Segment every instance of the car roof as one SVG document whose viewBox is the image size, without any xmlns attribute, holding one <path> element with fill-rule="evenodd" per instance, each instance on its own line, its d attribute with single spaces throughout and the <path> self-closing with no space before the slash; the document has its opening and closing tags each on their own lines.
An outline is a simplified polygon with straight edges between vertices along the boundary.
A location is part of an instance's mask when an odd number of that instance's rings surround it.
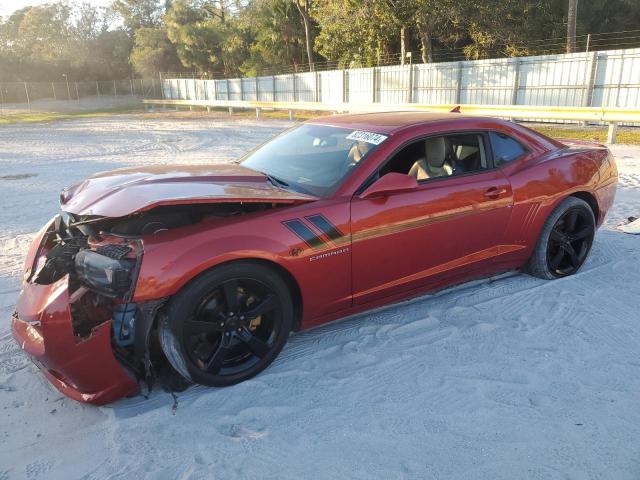
<svg viewBox="0 0 640 480">
<path fill-rule="evenodd" d="M 309 121 L 309 123 L 313 123 L 343 127 L 389 134 L 409 126 L 430 122 L 442 122 L 473 118 L 477 120 L 479 117 L 473 117 L 459 113 L 418 111 L 392 111 L 388 112 L 382 112 L 343 114 L 319 117 Z"/>
</svg>

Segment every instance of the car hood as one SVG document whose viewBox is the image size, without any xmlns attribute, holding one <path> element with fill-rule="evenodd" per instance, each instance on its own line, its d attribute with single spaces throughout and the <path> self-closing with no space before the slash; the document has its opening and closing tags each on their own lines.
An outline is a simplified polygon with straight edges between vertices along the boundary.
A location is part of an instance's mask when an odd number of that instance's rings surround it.
<svg viewBox="0 0 640 480">
<path fill-rule="evenodd" d="M 87 216 L 120 217 L 151 209 L 158 206 L 170 205 L 234 202 L 264 202 L 284 204 L 302 203 L 317 200 L 317 197 L 282 189 L 275 186 L 263 174 L 236 164 L 219 164 L 217 165 L 174 165 L 125 168 L 97 174 L 75 185 L 66 188 L 61 192 L 60 199 L 63 211 L 73 214 Z"/>
</svg>

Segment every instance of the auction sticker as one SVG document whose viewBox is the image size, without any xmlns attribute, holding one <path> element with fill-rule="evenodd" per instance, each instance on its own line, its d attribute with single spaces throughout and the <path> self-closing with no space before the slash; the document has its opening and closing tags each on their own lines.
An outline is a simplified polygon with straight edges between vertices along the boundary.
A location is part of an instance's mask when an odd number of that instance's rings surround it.
<svg viewBox="0 0 640 480">
<path fill-rule="evenodd" d="M 368 143 L 375 144 L 373 145 L 378 145 L 388 138 L 387 136 L 371 132 L 361 131 L 354 131 L 345 138 L 349 140 L 362 141 Z"/>
</svg>

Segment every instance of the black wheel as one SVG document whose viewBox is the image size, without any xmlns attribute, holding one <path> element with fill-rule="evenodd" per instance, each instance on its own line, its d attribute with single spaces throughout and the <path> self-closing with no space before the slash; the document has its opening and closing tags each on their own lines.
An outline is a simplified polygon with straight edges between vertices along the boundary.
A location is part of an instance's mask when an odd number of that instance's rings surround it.
<svg viewBox="0 0 640 480">
<path fill-rule="evenodd" d="M 202 275 L 188 285 L 171 300 L 165 313 L 159 320 L 159 333 L 160 343 L 167 358 L 176 371 L 192 382 L 212 386 L 225 386 L 238 383 L 254 376 L 264 369 L 274 360 L 285 344 L 293 325 L 293 307 L 287 285 L 277 273 L 258 263 L 240 262 L 224 265 Z"/>
<path fill-rule="evenodd" d="M 592 246 L 595 232 L 595 217 L 589 205 L 583 200 L 573 197 L 569 197 L 559 204 L 546 221 L 532 257 L 529 263 L 529 273 L 540 278 L 551 279 L 563 277 L 576 273 L 584 262 Z"/>
</svg>

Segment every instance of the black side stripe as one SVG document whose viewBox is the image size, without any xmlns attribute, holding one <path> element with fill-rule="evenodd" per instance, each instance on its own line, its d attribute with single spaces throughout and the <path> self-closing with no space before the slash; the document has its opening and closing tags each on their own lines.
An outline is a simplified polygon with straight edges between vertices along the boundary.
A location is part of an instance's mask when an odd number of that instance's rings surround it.
<svg viewBox="0 0 640 480">
<path fill-rule="evenodd" d="M 305 217 L 309 222 L 315 226 L 318 230 L 322 232 L 333 242 L 337 242 L 344 236 L 342 232 L 325 217 L 321 214 L 317 214 Z"/>
<path fill-rule="evenodd" d="M 283 221 L 282 224 L 284 225 L 300 238 L 310 247 L 314 249 L 321 248 L 324 244 L 320 237 L 316 235 L 301 221 L 297 219 L 293 219 L 291 220 Z"/>
</svg>

